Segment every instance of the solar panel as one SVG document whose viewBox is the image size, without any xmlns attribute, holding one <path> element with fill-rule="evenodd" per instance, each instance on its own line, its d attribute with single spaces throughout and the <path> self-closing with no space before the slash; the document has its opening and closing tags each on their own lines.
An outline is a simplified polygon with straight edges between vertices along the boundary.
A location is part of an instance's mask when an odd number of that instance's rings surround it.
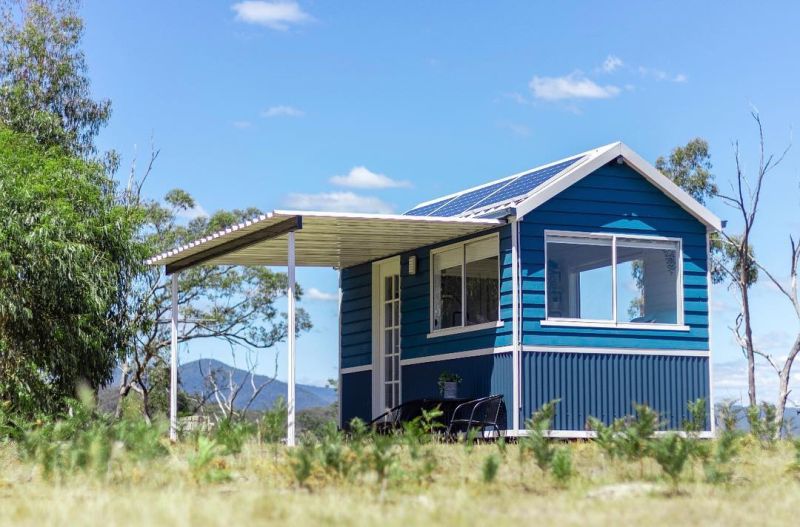
<svg viewBox="0 0 800 527">
<path fill-rule="evenodd" d="M 456 216 L 471 210 L 505 202 L 517 197 L 524 196 L 549 179 L 581 160 L 581 156 L 548 167 L 523 174 L 515 178 L 508 178 L 477 189 L 421 206 L 415 208 L 405 213 L 405 215 L 416 216 L 439 216 L 443 217 Z"/>
<path fill-rule="evenodd" d="M 410 210 L 404 213 L 404 215 L 417 216 L 426 216 L 438 208 L 439 208 L 445 204 L 453 198 L 447 198 L 449 199 L 440 200 L 433 203 L 421 206 Z"/>
<path fill-rule="evenodd" d="M 487 206 L 492 204 L 505 202 L 513 198 L 522 196 L 528 194 L 537 187 L 559 173 L 563 171 L 583 158 L 576 158 L 570 160 L 522 175 L 509 183 L 495 193 L 488 196 L 479 202 L 469 208 L 474 209 Z"/>
<path fill-rule="evenodd" d="M 462 194 L 456 197 L 435 210 L 430 212 L 429 215 L 438 216 L 454 216 L 472 208 L 473 205 L 479 202 L 487 196 L 508 184 L 510 180 L 505 180 Z"/>
</svg>

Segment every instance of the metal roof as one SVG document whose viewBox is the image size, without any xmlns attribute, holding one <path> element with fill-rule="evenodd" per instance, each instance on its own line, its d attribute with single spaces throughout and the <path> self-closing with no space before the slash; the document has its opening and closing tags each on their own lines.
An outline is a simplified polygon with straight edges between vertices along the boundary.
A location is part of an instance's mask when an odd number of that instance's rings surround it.
<svg viewBox="0 0 800 527">
<path fill-rule="evenodd" d="M 616 142 L 504 178 L 419 204 L 404 214 L 412 216 L 430 217 L 441 216 L 447 217 L 482 218 L 512 216 L 521 218 L 552 197 L 604 165 L 618 158 L 653 184 L 683 208 L 712 230 L 721 230 L 721 220 L 642 158 L 626 145 L 620 142 Z"/>
<path fill-rule="evenodd" d="M 288 231 L 295 232 L 296 265 L 343 268 L 372 261 L 407 251 L 500 226 L 505 220 L 437 217 L 417 217 L 400 215 L 343 213 L 306 211 L 275 211 L 241 223 L 151 258 L 146 263 L 150 265 L 166 265 L 169 273 L 200 264 L 268 265 L 285 266 L 288 261 Z"/>
<path fill-rule="evenodd" d="M 590 151 L 575 155 L 528 170 L 497 180 L 419 204 L 403 214 L 415 216 L 473 216 L 478 211 L 502 209 L 519 202 L 532 193 L 539 186 L 551 179 L 556 178 L 600 149 Z"/>
</svg>

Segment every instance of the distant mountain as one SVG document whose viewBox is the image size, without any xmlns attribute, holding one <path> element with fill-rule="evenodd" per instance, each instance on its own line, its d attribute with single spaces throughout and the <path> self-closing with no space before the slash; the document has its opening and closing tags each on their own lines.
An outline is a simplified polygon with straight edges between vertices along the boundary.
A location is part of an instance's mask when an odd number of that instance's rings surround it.
<svg viewBox="0 0 800 527">
<path fill-rule="evenodd" d="M 245 385 L 234 401 L 234 406 L 240 409 L 250 400 L 253 390 L 249 376 L 247 372 L 213 359 L 201 359 L 184 364 L 179 367 L 179 376 L 182 389 L 190 394 L 202 394 L 205 390 L 204 374 L 208 375 L 211 370 L 219 370 L 218 379 L 224 383 L 228 383 L 228 375 L 232 372 L 234 384 Z M 331 388 L 300 384 L 296 384 L 296 410 L 329 406 L 337 400 L 336 392 Z M 278 397 L 286 398 L 288 391 L 286 383 L 278 380 L 273 380 L 260 392 L 251 406 L 249 410 L 258 411 L 263 411 L 272 407 Z M 267 376 L 255 375 L 255 383 L 256 387 L 269 380 Z"/>
</svg>

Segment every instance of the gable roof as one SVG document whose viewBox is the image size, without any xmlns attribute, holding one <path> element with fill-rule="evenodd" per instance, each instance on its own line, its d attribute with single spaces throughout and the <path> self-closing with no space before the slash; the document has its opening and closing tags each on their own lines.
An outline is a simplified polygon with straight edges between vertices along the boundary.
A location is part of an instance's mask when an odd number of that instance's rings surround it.
<svg viewBox="0 0 800 527">
<path fill-rule="evenodd" d="M 637 172 L 710 229 L 721 230 L 721 220 L 622 142 L 616 142 L 495 181 L 419 204 L 404 214 L 422 216 L 491 217 L 501 215 L 516 215 L 519 219 L 559 193 L 606 164 L 618 159 Z"/>
</svg>

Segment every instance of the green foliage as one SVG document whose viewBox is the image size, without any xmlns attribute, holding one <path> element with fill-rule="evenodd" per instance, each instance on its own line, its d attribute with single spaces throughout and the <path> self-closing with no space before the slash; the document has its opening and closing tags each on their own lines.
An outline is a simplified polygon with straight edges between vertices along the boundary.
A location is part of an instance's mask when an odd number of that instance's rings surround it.
<svg viewBox="0 0 800 527">
<path fill-rule="evenodd" d="M 149 425 L 140 420 L 136 421 L 123 420 L 113 421 L 104 415 L 96 413 L 90 390 L 81 390 L 81 400 L 67 400 L 68 412 L 60 418 L 39 420 L 25 432 L 20 442 L 20 450 L 23 458 L 35 463 L 40 467 L 44 476 L 64 478 L 77 472 L 90 473 L 103 480 L 108 474 L 113 460 L 140 462 L 148 461 L 166 455 L 167 450 L 162 443 L 166 426 L 161 423 Z"/>
<path fill-rule="evenodd" d="M 222 420 L 213 428 L 211 436 L 214 441 L 221 447 L 225 455 L 240 453 L 245 441 L 256 435 L 257 429 L 256 425 L 246 421 L 227 418 Z"/>
<path fill-rule="evenodd" d="M 230 479 L 230 474 L 220 456 L 223 455 L 225 448 L 212 439 L 204 436 L 199 436 L 197 442 L 197 448 L 195 452 L 189 456 L 188 461 L 191 473 L 196 482 L 214 483 L 226 481 Z"/>
<path fill-rule="evenodd" d="M 487 484 L 492 483 L 496 478 L 500 465 L 500 457 L 494 453 L 490 453 L 485 459 L 482 465 L 482 481 Z"/>
<path fill-rule="evenodd" d="M 279 397 L 275 402 L 271 408 L 264 412 L 258 424 L 259 433 L 262 440 L 267 443 L 276 444 L 280 442 L 286 437 L 287 427 L 287 408 L 286 403 L 283 397 Z"/>
<path fill-rule="evenodd" d="M 668 157 L 659 157 L 656 161 L 656 168 L 695 199 L 702 204 L 717 195 L 718 189 L 711 171 L 711 166 L 708 142 L 701 138 L 694 138 L 684 146 L 674 148 Z"/>
<path fill-rule="evenodd" d="M 526 423 L 527 435 L 520 439 L 520 447 L 523 451 L 532 453 L 537 465 L 542 471 L 546 472 L 549 468 L 552 462 L 555 451 L 548 437 L 545 435 L 546 431 L 551 429 L 553 420 L 555 415 L 556 406 L 560 400 L 553 400 L 541 406 Z"/>
<path fill-rule="evenodd" d="M 792 439 L 792 444 L 794 448 L 794 458 L 789 468 L 791 472 L 800 477 L 800 438 Z"/>
<path fill-rule="evenodd" d="M 646 405 L 638 404 L 634 404 L 634 417 L 625 421 L 625 425 L 620 427 L 620 431 L 617 437 L 618 448 L 621 455 L 630 461 L 640 461 L 648 455 L 650 442 L 655 432 L 659 426 L 659 421 L 658 414 L 652 409 Z"/>
<path fill-rule="evenodd" d="M 552 474 L 557 483 L 561 486 L 566 486 L 574 474 L 571 451 L 567 445 L 556 450 L 552 460 Z"/>
<path fill-rule="evenodd" d="M 710 457 L 704 461 L 704 466 L 705 478 L 708 483 L 715 484 L 729 483 L 732 479 L 733 473 L 732 463 L 738 454 L 740 434 L 736 431 L 734 427 L 724 427 L 721 431 L 715 443 L 713 451 Z"/>
<path fill-rule="evenodd" d="M 45 150 L 28 137 L 0 127 L 0 400 L 11 401 L 11 411 L 31 416 L 39 412 L 53 412 L 62 408 L 63 398 L 74 396 L 78 382 L 86 382 L 93 390 L 111 381 L 113 367 L 129 337 L 120 321 L 127 315 L 127 301 L 120 286 L 145 255 L 131 242 L 139 220 L 137 214 L 115 203 L 115 184 L 99 165 L 73 158 L 56 148 Z"/>
<path fill-rule="evenodd" d="M 674 488 L 677 488 L 685 465 L 690 456 L 691 449 L 690 442 L 676 433 L 670 433 L 660 438 L 650 441 L 649 450 L 653 457 L 659 465 L 664 473 L 668 476 Z"/>
<path fill-rule="evenodd" d="M 315 446 L 309 442 L 301 442 L 298 446 L 290 451 L 290 466 L 295 480 L 299 486 L 308 488 L 308 481 L 312 474 L 315 456 Z"/>
<path fill-rule="evenodd" d="M 447 371 L 440 372 L 438 379 L 437 384 L 440 394 L 444 394 L 445 383 L 449 382 L 462 383 L 462 377 L 458 374 Z"/>
<path fill-rule="evenodd" d="M 760 406 L 748 406 L 746 414 L 751 436 L 759 442 L 763 448 L 770 448 L 774 447 L 775 442 L 779 435 L 779 426 L 777 418 L 777 411 L 775 405 L 763 401 Z"/>
<path fill-rule="evenodd" d="M 95 152 L 94 138 L 108 120 L 111 110 L 109 100 L 92 100 L 84 53 L 80 48 L 83 31 L 83 22 L 77 14 L 77 2 L 73 0 L 31 0 L 23 2 L 4 2 L 0 10 L 0 123 L 12 129 L 32 136 L 36 142 L 47 147 L 58 146 L 73 154 L 84 156 Z"/>
</svg>

